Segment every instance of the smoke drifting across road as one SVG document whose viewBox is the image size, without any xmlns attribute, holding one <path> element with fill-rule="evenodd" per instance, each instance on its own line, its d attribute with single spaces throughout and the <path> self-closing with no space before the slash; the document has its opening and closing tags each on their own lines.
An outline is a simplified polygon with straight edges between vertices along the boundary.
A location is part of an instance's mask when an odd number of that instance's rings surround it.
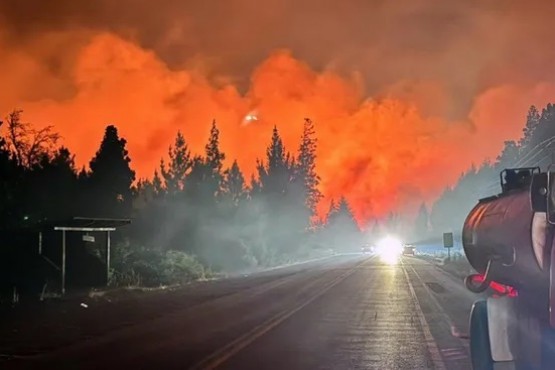
<svg viewBox="0 0 555 370">
<path fill-rule="evenodd" d="M 12 108 L 23 108 L 24 118 L 40 126 L 53 123 L 83 166 L 95 152 L 106 124 L 115 123 L 128 141 L 134 167 L 142 178 L 150 176 L 179 128 L 196 152 L 202 151 L 212 119 L 216 119 L 222 132 L 222 146 L 230 160 L 236 157 L 246 174 L 253 172 L 256 158 L 264 155 L 273 125 L 277 125 L 289 150 L 296 150 L 304 117 L 315 120 L 319 140 L 318 167 L 326 199 L 346 194 L 360 222 L 397 210 L 415 209 L 422 200 L 433 200 L 445 186 L 452 184 L 469 165 L 497 155 L 505 140 L 519 138 L 528 105 L 542 106 L 555 99 L 554 75 L 555 53 L 548 45 L 555 27 L 549 18 L 555 5 L 547 1 L 469 1 L 457 3 L 438 1 L 305 1 L 301 2 L 270 0 L 261 5 L 253 0 L 232 0 L 211 8 L 205 3 L 168 0 L 157 3 L 143 1 L 99 1 L 88 4 L 62 0 L 48 2 L 7 0 L 0 2 L 0 82 L 0 112 L 5 115 Z"/>
</svg>

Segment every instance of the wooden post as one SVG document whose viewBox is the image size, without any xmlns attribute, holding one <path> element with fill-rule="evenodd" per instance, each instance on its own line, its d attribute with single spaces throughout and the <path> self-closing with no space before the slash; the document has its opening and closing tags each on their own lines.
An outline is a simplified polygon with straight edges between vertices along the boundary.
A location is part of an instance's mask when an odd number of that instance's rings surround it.
<svg viewBox="0 0 555 370">
<path fill-rule="evenodd" d="M 108 285 L 110 281 L 110 262 L 111 246 L 110 231 L 107 231 L 106 248 L 106 285 Z"/>
<path fill-rule="evenodd" d="M 62 288 L 61 286 L 62 295 L 65 294 L 66 271 L 66 232 L 64 229 L 62 232 L 62 267 L 61 265 L 62 271 Z"/>
</svg>

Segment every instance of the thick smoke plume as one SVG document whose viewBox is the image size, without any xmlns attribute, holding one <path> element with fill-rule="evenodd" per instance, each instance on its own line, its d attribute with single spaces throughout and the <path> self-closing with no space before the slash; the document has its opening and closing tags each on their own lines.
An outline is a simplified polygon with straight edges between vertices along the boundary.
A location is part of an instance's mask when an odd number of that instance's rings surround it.
<svg viewBox="0 0 555 370">
<path fill-rule="evenodd" d="M 467 166 L 498 155 L 504 140 L 519 138 L 528 105 L 542 106 L 555 98 L 554 75 L 555 55 L 549 44 L 555 27 L 549 18 L 555 5 L 547 1 L 468 1 L 464 2 L 426 1 L 266 1 L 263 6 L 252 0 L 225 1 L 213 8 L 200 3 L 168 0 L 155 4 L 147 1 L 99 1 L 88 4 L 63 0 L 46 2 L 5 0 L 0 3 L 0 112 L 4 115 L 14 108 L 24 109 L 24 118 L 40 126 L 53 123 L 82 166 L 94 155 L 106 124 L 115 123 L 128 141 L 134 167 L 140 177 L 150 177 L 179 128 L 196 152 L 202 151 L 212 119 L 216 119 L 222 133 L 222 146 L 231 161 L 235 157 L 248 176 L 254 169 L 255 158 L 263 156 L 273 125 L 277 125 L 289 150 L 296 151 L 304 117 L 314 119 L 319 139 L 318 170 L 322 178 L 322 190 L 328 199 L 345 193 L 361 222 L 398 210 L 412 210 L 423 200 L 433 200 L 445 186 L 452 184 Z"/>
</svg>

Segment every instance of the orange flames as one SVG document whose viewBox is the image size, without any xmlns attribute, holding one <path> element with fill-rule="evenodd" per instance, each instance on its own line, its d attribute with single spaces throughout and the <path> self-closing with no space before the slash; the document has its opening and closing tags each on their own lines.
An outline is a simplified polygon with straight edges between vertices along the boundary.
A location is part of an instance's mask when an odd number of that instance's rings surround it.
<svg viewBox="0 0 555 370">
<path fill-rule="evenodd" d="M 273 125 L 277 125 L 288 149 L 296 152 L 304 118 L 309 117 L 315 122 L 319 142 L 317 167 L 322 179 L 321 188 L 327 199 L 346 195 L 361 223 L 392 211 L 412 210 L 423 201 L 431 201 L 447 186 L 453 184 L 464 169 L 487 158 L 496 158 L 504 140 L 519 138 L 529 104 L 544 105 L 555 95 L 555 88 L 552 84 L 506 85 L 494 87 L 476 97 L 467 119 L 451 120 L 441 118 L 442 107 L 447 104 L 441 85 L 433 81 L 403 82 L 383 89 L 378 98 L 366 98 L 363 83 L 357 74 L 347 77 L 330 70 L 316 71 L 286 50 L 278 50 L 269 55 L 253 72 L 246 93 L 224 79 L 217 84 L 199 69 L 170 69 L 155 53 L 111 33 L 103 33 L 87 38 L 74 49 L 66 65 L 60 66 L 67 79 L 63 79 L 21 51 L 6 54 L 0 74 L 0 81 L 12 81 L 14 88 L 0 90 L 0 111 L 4 116 L 10 109 L 23 108 L 25 119 L 39 126 L 52 123 L 64 138 L 64 143 L 74 152 L 79 166 L 86 165 L 99 145 L 105 125 L 114 123 L 127 140 L 133 166 L 139 177 L 150 177 L 179 129 L 183 132 L 193 151 L 200 154 L 207 139 L 211 121 L 215 118 L 221 131 L 221 144 L 229 162 L 236 158 L 247 177 L 253 172 L 256 158 L 264 156 Z M 322 202 L 322 210 L 327 208 L 327 202 Z"/>
</svg>

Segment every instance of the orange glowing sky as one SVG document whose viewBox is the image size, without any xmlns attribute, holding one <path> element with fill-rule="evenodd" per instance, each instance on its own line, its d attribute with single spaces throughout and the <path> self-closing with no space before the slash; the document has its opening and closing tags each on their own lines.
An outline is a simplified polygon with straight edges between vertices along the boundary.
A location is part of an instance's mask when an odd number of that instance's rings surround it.
<svg viewBox="0 0 555 370">
<path fill-rule="evenodd" d="M 305 116 L 315 120 L 319 144 L 317 165 L 326 199 L 347 195 L 360 222 L 395 211 L 412 210 L 423 201 L 432 201 L 470 165 L 497 156 L 505 140 L 519 137 L 529 105 L 542 106 L 555 100 L 555 53 L 551 47 L 554 25 L 545 18 L 555 7 L 551 2 L 535 0 L 524 6 L 517 1 L 474 0 L 458 4 L 436 0 L 362 2 L 355 0 L 341 2 L 308 0 L 301 3 L 271 0 L 261 9 L 254 0 L 232 0 L 212 10 L 194 3 L 163 0 L 155 7 L 145 0 L 117 2 L 103 1 L 82 8 L 67 0 L 47 2 L 6 0 L 0 4 L 0 113 L 4 116 L 14 108 L 24 109 L 24 118 L 38 126 L 53 124 L 73 152 L 80 167 L 88 162 L 99 145 L 105 125 L 114 123 L 127 140 L 133 166 L 139 177 L 150 177 L 178 131 L 182 130 L 194 152 L 202 152 L 213 118 L 221 130 L 222 147 L 230 160 L 236 159 L 247 176 L 253 171 L 256 158 L 264 155 L 273 125 L 277 125 L 289 150 L 296 151 Z M 50 14 L 29 19 L 26 15 L 34 2 L 33 14 Z M 248 114 L 257 114 L 257 121 L 244 121 Z"/>
</svg>

